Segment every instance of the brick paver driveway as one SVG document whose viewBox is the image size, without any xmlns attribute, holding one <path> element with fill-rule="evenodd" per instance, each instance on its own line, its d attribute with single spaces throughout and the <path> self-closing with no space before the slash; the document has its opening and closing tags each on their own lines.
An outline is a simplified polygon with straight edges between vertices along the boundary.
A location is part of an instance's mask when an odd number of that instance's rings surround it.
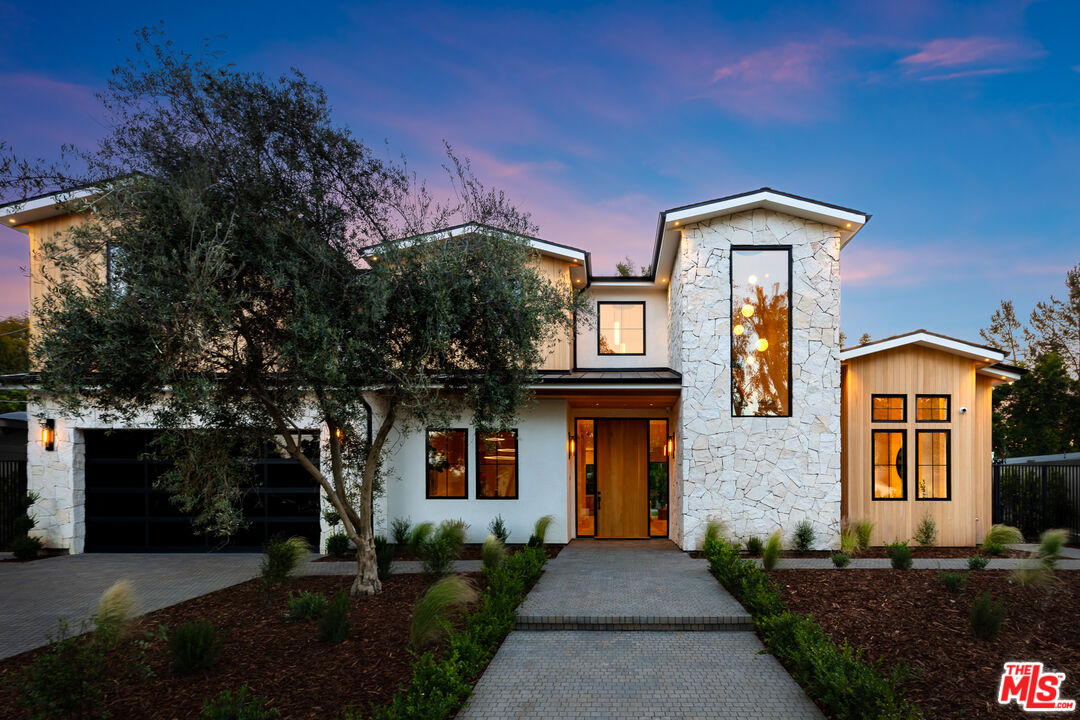
<svg viewBox="0 0 1080 720">
<path fill-rule="evenodd" d="M 692 560 L 667 541 L 573 541 L 553 561 L 521 607 L 517 629 L 510 634 L 482 676 L 469 703 L 457 717 L 461 720 L 491 720 L 507 718 L 742 718 L 824 719 L 822 714 L 774 657 L 764 654 L 745 610 L 710 576 L 704 562 Z"/>
</svg>

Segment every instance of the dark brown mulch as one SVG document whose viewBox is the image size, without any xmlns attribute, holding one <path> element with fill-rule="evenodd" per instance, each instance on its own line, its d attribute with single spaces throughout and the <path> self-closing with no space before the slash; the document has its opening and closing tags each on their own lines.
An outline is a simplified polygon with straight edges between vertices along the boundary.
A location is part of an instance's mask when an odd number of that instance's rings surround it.
<svg viewBox="0 0 1080 720">
<path fill-rule="evenodd" d="M 464 545 L 460 560 L 482 560 L 482 544 L 473 543 Z M 412 561 L 423 560 L 420 556 L 415 553 L 410 552 L 406 546 L 395 547 L 395 560 Z M 317 559 L 313 562 L 333 562 L 350 561 L 355 558 L 351 555 L 345 556 L 325 556 Z M 550 560 L 557 557 L 564 545 L 546 544 L 545 549 Z M 509 544 L 505 546 L 508 554 L 513 554 L 524 548 L 525 544 Z"/>
<path fill-rule="evenodd" d="M 13 558 L 15 557 L 0 559 L 0 562 L 17 563 L 27 563 L 45 559 L 68 555 L 68 550 L 45 550 L 39 551 L 39 553 L 36 557 L 25 559 Z"/>
<path fill-rule="evenodd" d="M 908 697 L 922 707 L 927 718 L 992 718 L 1025 716 L 1015 705 L 998 706 L 995 697 L 1004 662 L 1021 660 L 1042 661 L 1048 670 L 1067 673 L 1061 698 L 1080 699 L 1080 572 L 1059 571 L 1060 583 L 1048 591 L 1024 588 L 1008 581 L 1009 571 L 967 571 L 968 585 L 960 594 L 949 593 L 940 581 L 938 570 L 776 570 L 769 574 L 782 588 L 784 599 L 794 612 L 809 613 L 837 640 L 845 639 L 869 658 L 891 666 L 902 663 L 918 670 L 906 683 Z M 1008 612 L 999 638 L 993 642 L 974 639 L 969 629 L 969 612 L 974 597 L 984 590 L 1007 604 Z"/>
<path fill-rule="evenodd" d="M 141 621 L 140 630 L 152 630 L 161 625 L 173 627 L 188 620 L 207 619 L 224 631 L 225 641 L 222 661 L 213 668 L 187 675 L 171 674 L 161 641 L 155 640 L 147 655 L 156 677 L 143 681 L 130 674 L 118 681 L 108 694 L 106 709 L 114 718 L 167 720 L 198 717 L 203 703 L 226 689 L 235 690 L 247 682 L 255 693 L 268 697 L 284 718 L 338 718 L 348 704 L 363 708 L 388 701 L 400 683 L 409 680 L 411 656 L 406 649 L 412 607 L 429 582 L 420 574 L 400 574 L 387 579 L 379 596 L 352 599 L 350 616 L 352 627 L 349 638 L 342 644 L 319 643 L 315 623 L 285 623 L 287 590 L 321 591 L 330 599 L 339 589 L 349 589 L 351 577 L 307 577 L 295 579 L 267 605 L 257 581 L 250 581 L 146 615 Z M 0 718 L 24 718 L 4 680 L 30 660 L 38 650 L 0 662 Z M 473 573 L 472 578 L 482 586 L 482 577 Z"/>
<path fill-rule="evenodd" d="M 961 559 L 980 554 L 978 547 L 923 547 L 914 544 L 911 548 L 913 558 L 934 559 L 960 558 Z M 788 550 L 781 552 L 780 558 L 829 558 L 833 551 L 810 551 L 803 553 Z M 889 558 L 885 547 L 872 547 L 865 551 L 857 551 L 850 556 L 854 559 L 865 558 Z M 1027 557 L 1029 553 L 1008 548 L 1002 557 Z M 705 558 L 704 552 L 695 550 L 690 552 L 691 557 L 698 558 Z M 742 552 L 742 557 L 761 557 Z"/>
</svg>

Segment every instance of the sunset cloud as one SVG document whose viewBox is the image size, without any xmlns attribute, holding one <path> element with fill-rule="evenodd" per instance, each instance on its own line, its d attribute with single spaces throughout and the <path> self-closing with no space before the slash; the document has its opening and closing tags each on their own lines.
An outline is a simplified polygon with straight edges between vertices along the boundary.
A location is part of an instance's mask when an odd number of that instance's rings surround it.
<svg viewBox="0 0 1080 720">
<path fill-rule="evenodd" d="M 923 44 L 918 52 L 905 56 L 898 61 L 910 74 L 922 74 L 922 80 L 946 80 L 970 77 L 996 75 L 1022 70 L 1030 60 L 1046 55 L 1045 51 L 1005 38 L 986 36 L 939 38 Z"/>
</svg>

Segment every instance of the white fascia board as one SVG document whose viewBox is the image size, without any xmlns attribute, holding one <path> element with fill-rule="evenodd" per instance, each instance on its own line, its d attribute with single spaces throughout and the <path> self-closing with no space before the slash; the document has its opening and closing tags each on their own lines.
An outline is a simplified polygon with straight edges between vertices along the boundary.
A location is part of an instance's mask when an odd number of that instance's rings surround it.
<svg viewBox="0 0 1080 720">
<path fill-rule="evenodd" d="M 101 194 L 100 188 L 88 188 L 69 192 L 60 192 L 23 202 L 13 202 L 0 209 L 0 219 L 6 220 L 11 227 L 47 218 L 61 213 L 50 212 L 63 204 Z"/>
<path fill-rule="evenodd" d="M 1002 362 L 1005 358 L 1004 353 L 975 345 L 924 333 L 917 333 L 841 351 L 841 361 L 844 361 L 908 345 L 917 345 L 931 348 L 987 362 Z"/>
<path fill-rule="evenodd" d="M 573 390 L 594 391 L 617 390 L 681 390 L 681 385 L 668 383 L 568 383 L 564 384 L 546 383 L 531 384 L 530 389 L 539 390 Z"/>
<path fill-rule="evenodd" d="M 479 232 L 490 229 L 472 223 L 446 230 L 435 231 L 415 238 L 396 242 L 396 248 L 407 248 L 421 242 L 443 240 Z M 575 260 L 584 264 L 585 258 L 585 253 L 567 248 L 534 238 L 527 238 L 531 247 L 542 253 L 567 260 Z M 364 257 L 379 254 L 378 245 L 364 249 Z"/>
<path fill-rule="evenodd" d="M 659 281 L 649 281 L 647 280 L 637 281 L 594 280 L 589 284 L 594 287 L 617 288 L 645 288 L 654 289 L 663 284 Z"/>
<path fill-rule="evenodd" d="M 800 216 L 843 227 L 848 223 L 864 225 L 868 219 L 865 215 L 846 211 L 820 204 L 765 191 L 749 195 L 670 212 L 665 217 L 665 222 L 685 224 L 709 217 L 733 213 L 765 206 L 792 213 Z"/>
<path fill-rule="evenodd" d="M 977 370 L 977 374 L 985 376 L 1001 382 L 1014 382 L 1020 379 L 1021 374 L 1005 370 L 995 368 L 991 366 L 989 367 L 981 368 Z"/>
</svg>

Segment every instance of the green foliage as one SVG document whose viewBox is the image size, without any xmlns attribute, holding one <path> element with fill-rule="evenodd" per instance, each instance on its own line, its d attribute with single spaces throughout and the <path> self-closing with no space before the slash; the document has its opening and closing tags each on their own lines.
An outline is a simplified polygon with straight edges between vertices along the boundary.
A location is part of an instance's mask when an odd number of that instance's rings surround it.
<svg viewBox="0 0 1080 720">
<path fill-rule="evenodd" d="M 335 527 L 341 523 L 341 517 L 339 512 L 333 507 L 325 508 L 322 514 L 323 518 L 330 527 Z"/>
<path fill-rule="evenodd" d="M 857 538 L 858 548 L 863 551 L 869 550 L 872 533 L 875 525 L 872 521 L 866 520 L 862 520 L 854 523 L 854 530 Z"/>
<path fill-rule="evenodd" d="M 220 662 L 224 640 L 221 633 L 210 621 L 198 620 L 184 623 L 168 633 L 167 645 L 173 671 L 179 673 L 189 672 L 210 667 Z"/>
<path fill-rule="evenodd" d="M 290 591 L 287 603 L 287 610 L 285 618 L 287 622 L 314 621 L 324 616 L 328 607 L 328 601 L 325 595 L 320 592 L 311 592 L 302 590 L 295 595 Z"/>
<path fill-rule="evenodd" d="M 392 564 L 395 553 L 395 547 L 390 545 L 385 536 L 374 536 L 374 541 L 377 565 L 377 573 L 380 581 L 384 581 L 390 577 L 392 573 Z"/>
<path fill-rule="evenodd" d="M 495 570 L 506 559 L 506 550 L 504 545 L 502 539 L 493 533 L 488 536 L 485 540 L 482 547 L 482 558 L 484 571 L 489 573 Z"/>
<path fill-rule="evenodd" d="M 28 347 L 29 332 L 25 330 L 29 325 L 27 315 L 13 315 L 0 320 L 0 375 L 29 372 Z M 0 390 L 0 413 L 25 411 L 27 395 L 25 390 Z"/>
<path fill-rule="evenodd" d="M 433 578 L 440 578 L 449 574 L 455 561 L 460 557 L 465 541 L 467 525 L 461 520 L 445 520 L 439 524 L 421 544 L 419 551 L 423 561 L 424 571 Z"/>
<path fill-rule="evenodd" d="M 27 560 L 36 558 L 45 545 L 40 538 L 26 535 L 17 536 L 10 542 L 9 547 L 14 554 L 15 558 L 22 560 Z"/>
<path fill-rule="evenodd" d="M 450 575 L 434 583 L 417 602 L 413 610 L 410 628 L 410 645 L 415 649 L 421 649 L 432 644 L 451 632 L 450 617 L 451 613 L 462 606 L 475 602 L 477 598 L 476 587 L 466 578 L 459 575 Z"/>
<path fill-rule="evenodd" d="M 891 566 L 895 569 L 904 570 L 910 569 L 912 565 L 912 550 L 908 545 L 907 541 L 898 541 L 886 545 L 887 554 L 889 554 Z"/>
<path fill-rule="evenodd" d="M 938 534 L 936 522 L 929 514 L 925 514 L 920 521 L 914 535 L 914 539 L 921 546 L 927 547 L 936 545 L 937 535 Z"/>
<path fill-rule="evenodd" d="M 985 535 L 982 547 L 983 551 L 990 554 L 1004 554 L 1005 546 L 1011 544 L 1022 543 L 1024 538 L 1018 528 L 1002 524 L 993 524 Z"/>
<path fill-rule="evenodd" d="M 984 640 L 995 640 L 999 633 L 1006 614 L 1006 610 L 1004 604 L 993 599 L 988 591 L 979 594 L 973 602 L 970 611 L 969 622 L 973 637 Z"/>
<path fill-rule="evenodd" d="M 1043 588 L 1055 584 L 1058 579 L 1052 570 L 1035 561 L 1029 560 L 1011 572 L 1009 577 L 1011 581 L 1022 587 L 1029 588 Z"/>
<path fill-rule="evenodd" d="M 1080 444 L 1080 385 L 1077 380 L 1080 368 L 1067 366 L 1063 355 L 1047 347 L 1047 351 L 1035 355 L 1027 367 L 1029 371 L 1014 383 L 997 387 L 993 392 L 993 442 L 995 454 L 1004 457 L 1033 456 L 1071 452 Z M 1028 475 L 1029 471 L 1018 468 L 1006 470 L 1006 474 Z M 1074 333 L 1080 318 L 1073 320 Z M 1080 297 L 1078 297 L 1077 314 L 1080 315 Z M 1074 358 L 1080 359 L 1080 354 L 1074 354 Z M 1033 501 L 1038 495 L 1029 495 Z M 1047 507 L 1053 512 L 1060 509 Z M 1023 497 L 1012 498 L 1023 501 Z"/>
<path fill-rule="evenodd" d="M 906 675 L 900 668 L 887 673 L 878 666 L 865 662 L 860 652 L 852 650 L 845 642 L 839 645 L 811 618 L 794 614 L 786 610 L 779 591 L 753 561 L 739 557 L 737 546 L 724 542 L 711 543 L 706 551 L 711 571 L 751 614 L 769 652 L 777 657 L 813 699 L 823 706 L 829 716 L 846 720 L 877 718 L 912 720 L 923 717 L 918 709 L 904 699 L 900 689 Z"/>
<path fill-rule="evenodd" d="M 748 554 L 755 556 L 760 556 L 763 549 L 763 543 L 759 536 L 751 536 L 746 539 L 745 544 Z"/>
<path fill-rule="evenodd" d="M 545 544 L 546 534 L 548 529 L 554 522 L 555 518 L 550 515 L 545 515 L 537 519 L 534 525 L 534 530 L 527 543 L 529 547 L 541 547 Z"/>
<path fill-rule="evenodd" d="M 350 600 L 348 592 L 343 589 L 336 594 L 323 615 L 319 620 L 317 629 L 319 642 L 325 642 L 340 643 L 347 639 L 350 631 L 351 625 L 349 618 Z"/>
<path fill-rule="evenodd" d="M 409 518 L 394 518 L 391 522 L 391 536 L 395 545 L 399 547 L 403 547 L 411 543 L 411 522 Z"/>
<path fill-rule="evenodd" d="M 770 570 L 774 569 L 782 549 L 782 530 L 777 530 L 769 536 L 765 543 L 762 553 L 762 565 L 765 570 Z"/>
<path fill-rule="evenodd" d="M 13 684 L 18 693 L 18 703 L 27 710 L 33 720 L 59 720 L 65 718 L 102 718 L 108 715 L 102 710 L 106 681 L 105 647 L 92 638 L 72 637 L 66 622 L 60 621 L 57 634 L 51 637 L 46 647 L 37 654 L 34 659 L 14 676 Z"/>
<path fill-rule="evenodd" d="M 703 535 L 702 545 L 702 549 L 705 550 L 710 546 L 722 541 L 726 535 L 727 529 L 725 523 L 716 519 L 712 518 L 707 521 Z"/>
<path fill-rule="evenodd" d="M 964 574 L 956 572 L 940 572 L 939 577 L 940 581 L 944 584 L 947 590 L 952 593 L 959 593 L 965 586 L 967 582 L 967 578 Z"/>
<path fill-rule="evenodd" d="M 969 570 L 984 570 L 990 561 L 989 557 L 978 555 L 967 557 L 967 566 Z"/>
<path fill-rule="evenodd" d="M 837 568 L 842 568 L 846 567 L 850 564 L 851 560 L 850 556 L 848 554 L 841 552 L 835 552 L 831 554 L 831 558 L 833 565 Z"/>
<path fill-rule="evenodd" d="M 495 536 L 504 546 L 508 541 L 510 534 L 510 530 L 505 524 L 500 513 L 489 523 L 488 527 L 489 533 Z"/>
<path fill-rule="evenodd" d="M 97 632 L 103 636 L 107 642 L 114 642 L 126 634 L 135 616 L 135 597 L 131 582 L 126 580 L 120 580 L 111 585 L 102 595 L 99 600 L 96 613 L 92 616 Z"/>
<path fill-rule="evenodd" d="M 1061 558 L 1061 550 L 1067 544 L 1069 537 L 1069 531 L 1064 529 L 1051 529 L 1041 533 L 1039 549 L 1036 554 L 1043 567 L 1051 571 L 1056 570 L 1058 562 Z"/>
<path fill-rule="evenodd" d="M 326 542 L 326 553 L 332 556 L 339 557 L 348 555 L 351 547 L 348 535 L 344 532 L 335 532 L 328 536 Z"/>
<path fill-rule="evenodd" d="M 416 524 L 409 534 L 408 545 L 413 553 L 420 553 L 423 545 L 430 537 L 435 529 L 435 524 L 430 521 L 426 521 Z"/>
<path fill-rule="evenodd" d="M 260 566 L 262 581 L 268 595 L 271 587 L 282 584 L 294 573 L 301 559 L 308 551 L 307 541 L 300 537 L 285 538 L 281 537 L 274 537 L 269 540 L 264 547 L 262 560 Z"/>
<path fill-rule="evenodd" d="M 854 526 L 849 525 L 842 528 L 840 536 L 840 552 L 850 555 L 854 553 L 859 547 L 859 539 Z"/>
<path fill-rule="evenodd" d="M 11 525 L 13 536 L 8 547 L 14 554 L 16 559 L 23 560 L 29 560 L 37 557 L 44 544 L 40 538 L 27 535 L 36 526 L 35 517 L 30 514 L 30 508 L 38 501 L 39 496 L 31 490 L 20 498 L 17 506 L 18 512 L 13 519 Z"/>
<path fill-rule="evenodd" d="M 216 697 L 204 703 L 199 720 L 276 720 L 281 716 L 278 710 L 269 706 L 269 699 L 253 694 L 246 683 L 234 694 L 228 690 L 224 690 Z"/>
<path fill-rule="evenodd" d="M 800 552 L 807 552 L 812 548 L 815 537 L 815 532 L 812 523 L 806 520 L 801 520 L 796 525 L 794 533 L 794 549 Z"/>
</svg>

